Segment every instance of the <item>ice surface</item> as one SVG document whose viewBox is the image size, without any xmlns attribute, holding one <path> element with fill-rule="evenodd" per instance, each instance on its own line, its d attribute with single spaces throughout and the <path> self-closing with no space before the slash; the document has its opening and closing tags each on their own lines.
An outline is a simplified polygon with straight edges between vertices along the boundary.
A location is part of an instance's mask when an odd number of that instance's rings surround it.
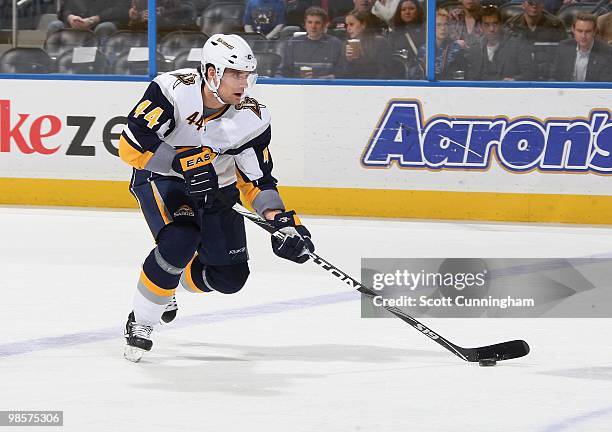
<svg viewBox="0 0 612 432">
<path fill-rule="evenodd" d="M 129 310 L 141 262 L 152 246 L 152 238 L 138 212 L 0 207 L 0 377 L 0 410 L 64 410 L 64 427 L 43 430 L 80 431 L 412 431 L 495 431 L 612 431 L 612 319 L 427 319 L 426 324 L 461 346 L 476 346 L 523 337 L 533 348 L 528 357 L 485 368 L 463 362 L 397 319 L 360 319 L 359 296 L 334 278 L 309 263 L 301 266 L 278 260 L 271 252 L 267 234 L 248 224 L 251 276 L 244 290 L 232 296 L 178 293 L 179 317 L 176 324 L 154 331 L 154 350 L 138 365 L 123 360 L 122 328 Z M 573 257 L 612 253 L 612 229 L 588 227 L 320 218 L 305 218 L 321 255 L 359 279 L 360 257 Z"/>
</svg>

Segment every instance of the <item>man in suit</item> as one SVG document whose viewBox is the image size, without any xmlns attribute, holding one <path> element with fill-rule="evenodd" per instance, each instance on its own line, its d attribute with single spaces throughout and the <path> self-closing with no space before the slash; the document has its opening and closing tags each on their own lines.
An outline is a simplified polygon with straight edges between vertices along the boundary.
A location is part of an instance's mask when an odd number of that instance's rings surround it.
<svg viewBox="0 0 612 432">
<path fill-rule="evenodd" d="M 529 54 L 529 49 L 524 46 L 525 42 L 521 38 L 512 36 L 504 31 L 501 14 L 497 6 L 486 6 L 481 9 L 481 23 L 483 31 L 483 38 L 477 43 L 469 48 L 467 52 L 467 62 L 466 79 L 477 81 L 508 80 L 531 80 L 532 70 L 531 58 Z"/>
<path fill-rule="evenodd" d="M 586 13 L 580 13 L 575 16 L 572 26 L 573 39 L 568 39 L 561 42 L 558 48 L 556 59 L 552 69 L 551 77 L 558 81 L 589 81 L 608 82 L 612 81 L 612 55 L 611 48 L 603 42 L 595 39 L 597 20 L 594 15 Z"/>
</svg>

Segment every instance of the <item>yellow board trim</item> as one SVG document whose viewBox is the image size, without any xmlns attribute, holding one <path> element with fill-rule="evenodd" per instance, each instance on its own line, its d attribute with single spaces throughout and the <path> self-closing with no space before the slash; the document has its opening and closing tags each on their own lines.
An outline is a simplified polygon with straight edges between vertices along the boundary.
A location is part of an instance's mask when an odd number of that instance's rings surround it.
<svg viewBox="0 0 612 432">
<path fill-rule="evenodd" d="M 589 195 L 535 194 L 507 193 L 389 190 L 346 188 L 279 187 L 281 195 L 288 209 L 295 209 L 298 214 L 373 217 L 501 221 L 595 224 L 612 224 L 612 196 Z M 137 202 L 128 191 L 129 182 L 110 181 L 0 178 L 0 204 L 12 205 L 67 206 L 125 208 L 138 208 Z"/>
</svg>

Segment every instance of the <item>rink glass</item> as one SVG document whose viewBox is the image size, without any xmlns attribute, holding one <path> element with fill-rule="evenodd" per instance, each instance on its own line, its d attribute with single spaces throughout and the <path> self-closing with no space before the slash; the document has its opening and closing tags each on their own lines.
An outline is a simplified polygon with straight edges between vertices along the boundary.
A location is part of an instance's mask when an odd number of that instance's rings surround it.
<svg viewBox="0 0 612 432">
<path fill-rule="evenodd" d="M 58 47 L 56 41 L 47 41 L 47 33 L 58 29 L 57 10 L 59 3 L 35 1 L 19 5 L 16 14 L 8 1 L 0 9 L 0 53 L 4 54 L 12 48 L 41 48 L 24 54 L 9 53 L 2 61 L 3 65 L 0 71 L 4 76 L 30 74 L 51 77 L 57 74 L 77 74 L 109 76 L 145 76 L 149 79 L 157 74 L 181 67 L 195 67 L 198 63 L 198 51 L 202 44 L 200 40 L 194 42 L 194 34 L 213 31 L 242 32 L 242 17 L 236 5 L 217 3 L 206 5 L 167 1 L 132 0 L 128 3 L 116 2 L 126 9 L 119 18 L 109 20 L 123 34 L 119 37 L 113 33 L 97 31 L 104 22 L 99 23 L 84 16 L 80 26 L 96 31 L 97 42 L 83 42 L 78 38 Z M 457 20 L 461 20 L 461 5 L 453 2 L 427 2 L 424 6 L 424 17 L 437 17 L 436 8 L 448 10 L 447 23 L 439 23 L 437 19 L 424 19 L 424 44 L 411 48 L 409 42 L 404 46 L 392 46 L 386 76 L 370 77 L 367 73 L 352 77 L 343 76 L 340 72 L 330 73 L 330 62 L 322 61 L 311 64 L 297 64 L 294 79 L 311 79 L 309 74 L 299 72 L 311 66 L 314 79 L 334 79 L 367 81 L 372 78 L 411 81 L 438 81 L 465 82 L 470 79 L 485 80 L 473 77 L 466 44 L 474 46 L 474 40 L 459 40 L 462 49 L 457 56 L 466 58 L 459 64 L 445 69 L 444 63 L 453 49 L 447 51 L 436 43 L 436 34 L 447 32 L 452 40 L 456 35 Z M 247 37 L 265 73 L 259 75 L 282 80 L 283 76 L 281 65 L 284 46 L 291 42 L 294 32 L 288 31 L 278 39 L 268 40 L 262 35 L 251 35 Z M 499 7 L 504 23 L 514 15 L 523 13 L 523 5 L 495 2 L 494 7 Z M 554 58 L 559 41 L 538 41 L 536 49 Z M 391 21 L 391 29 L 380 31 L 378 37 L 390 42 L 394 38 L 402 40 L 398 35 L 403 31 Z M 553 12 L 564 24 L 566 38 L 572 38 L 572 24 L 563 10 Z M 177 31 L 186 36 L 171 49 L 162 42 L 167 35 Z M 346 42 L 347 36 L 343 29 L 335 24 L 329 26 L 327 33 Z M 539 71 L 529 79 L 544 82 L 551 79 L 547 71 Z M 608 9 L 593 11 L 596 15 L 609 13 Z M 72 53 L 59 57 L 65 50 Z M 149 31 L 154 23 L 155 33 Z M 156 14 L 149 14 L 149 10 L 155 10 Z M 154 41 L 156 49 L 150 49 Z M 446 59 L 439 58 L 442 52 Z M 413 58 L 416 50 L 418 59 Z M 482 9 L 492 6 L 485 4 Z"/>
</svg>

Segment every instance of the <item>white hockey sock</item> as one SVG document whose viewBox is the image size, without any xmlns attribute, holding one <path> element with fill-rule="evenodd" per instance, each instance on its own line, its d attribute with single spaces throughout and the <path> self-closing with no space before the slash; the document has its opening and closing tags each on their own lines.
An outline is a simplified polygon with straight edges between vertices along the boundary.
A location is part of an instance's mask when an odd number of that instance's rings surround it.
<svg viewBox="0 0 612 432">
<path fill-rule="evenodd" d="M 160 305 L 153 302 L 148 299 L 138 290 L 136 290 L 133 303 L 133 309 L 136 322 L 143 325 L 152 326 L 159 324 L 162 315 L 165 309 L 166 305 Z M 171 296 L 167 299 L 170 300 Z"/>
</svg>

